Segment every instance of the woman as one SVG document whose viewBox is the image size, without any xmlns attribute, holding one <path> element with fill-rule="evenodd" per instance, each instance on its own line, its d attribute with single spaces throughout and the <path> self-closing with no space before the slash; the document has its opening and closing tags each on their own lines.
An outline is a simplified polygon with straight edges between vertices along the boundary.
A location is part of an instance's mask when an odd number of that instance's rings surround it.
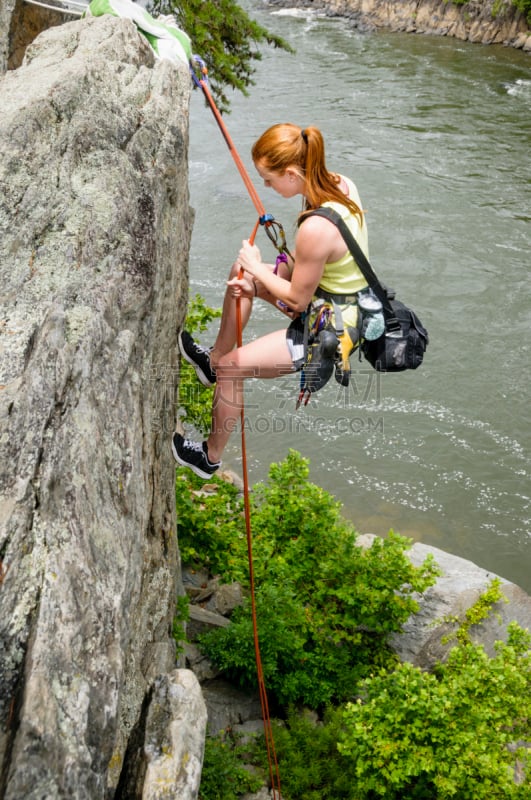
<svg viewBox="0 0 531 800">
<path fill-rule="evenodd" d="M 212 430 L 206 442 L 196 444 L 177 433 L 173 435 L 172 450 L 177 463 L 190 467 L 200 477 L 207 479 L 219 468 L 223 451 L 240 418 L 243 399 L 243 380 L 250 377 L 273 378 L 300 369 L 301 364 L 295 355 L 285 328 L 266 335 L 235 349 L 237 332 L 235 298 L 240 297 L 242 326 L 248 322 L 254 297 L 265 299 L 295 317 L 306 310 L 310 301 L 323 304 L 316 296 L 316 290 L 352 296 L 368 285 L 350 253 L 337 227 L 327 219 L 317 216 L 303 217 L 306 212 L 324 205 L 334 208 L 344 219 L 364 252 L 368 256 L 367 231 L 357 189 L 350 179 L 326 170 L 323 136 L 317 127 L 300 128 L 292 123 L 272 125 L 252 147 L 253 162 L 265 185 L 287 198 L 303 195 L 303 210 L 296 238 L 293 261 L 276 268 L 263 262 L 257 246 L 244 241 L 227 285 L 220 328 L 215 344 L 210 351 L 196 344 L 186 331 L 179 336 L 182 356 L 194 366 L 200 380 L 206 385 L 216 385 L 212 413 Z M 355 302 L 343 307 L 344 323 L 356 339 L 357 310 Z M 241 267 L 244 271 L 243 278 L 237 277 Z"/>
</svg>

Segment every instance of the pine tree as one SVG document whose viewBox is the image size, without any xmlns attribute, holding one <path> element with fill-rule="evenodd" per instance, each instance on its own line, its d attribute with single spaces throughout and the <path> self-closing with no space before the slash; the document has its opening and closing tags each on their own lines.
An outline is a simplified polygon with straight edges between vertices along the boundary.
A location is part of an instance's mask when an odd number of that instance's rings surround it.
<svg viewBox="0 0 531 800">
<path fill-rule="evenodd" d="M 204 61 L 208 70 L 210 90 L 221 112 L 228 112 L 231 106 L 225 90 L 231 88 L 241 91 L 244 95 L 248 94 L 247 88 L 255 83 L 252 78 L 255 70 L 253 63 L 261 59 L 261 53 L 257 46 L 262 43 L 294 53 L 293 48 L 283 39 L 270 32 L 254 20 L 233 0 L 155 0 L 152 11 L 155 15 L 172 13 L 176 17 L 177 24 L 191 37 L 193 52 L 198 54 Z"/>
</svg>

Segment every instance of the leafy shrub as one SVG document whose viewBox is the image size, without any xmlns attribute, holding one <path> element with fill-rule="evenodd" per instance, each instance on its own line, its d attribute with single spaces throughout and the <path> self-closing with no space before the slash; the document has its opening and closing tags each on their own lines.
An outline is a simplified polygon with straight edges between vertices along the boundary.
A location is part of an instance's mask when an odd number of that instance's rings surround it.
<svg viewBox="0 0 531 800">
<path fill-rule="evenodd" d="M 337 745 L 342 723 L 342 712 L 338 709 L 330 708 L 326 711 L 323 722 L 316 722 L 306 713 L 301 713 L 293 709 L 289 710 L 285 724 L 273 723 L 273 732 L 283 797 L 290 800 L 353 800 L 352 784 L 355 779 L 353 764 L 339 754 Z M 257 740 L 254 751 L 254 758 L 265 771 L 267 767 L 266 753 L 263 740 Z"/>
<path fill-rule="evenodd" d="M 313 708 L 352 697 L 358 680 L 376 666 L 390 663 L 394 658 L 386 646 L 387 634 L 397 630 L 418 607 L 414 593 L 423 591 L 434 582 L 437 571 L 430 557 L 421 568 L 413 567 L 404 552 L 410 542 L 391 531 L 386 539 L 377 539 L 371 548 L 364 550 L 356 545 L 356 531 L 340 514 L 340 505 L 328 493 L 308 481 L 308 462 L 292 450 L 285 461 L 271 466 L 268 483 L 256 486 L 252 499 L 253 544 L 258 625 L 265 683 L 282 704 L 301 702 Z M 203 635 L 201 644 L 209 658 L 233 680 L 244 687 L 256 685 L 256 675 L 250 601 L 233 613 L 231 626 Z M 226 540 L 222 519 L 210 510 L 203 522 L 212 542 L 216 537 L 217 565 L 221 562 Z M 224 560 L 231 561 L 229 578 L 234 580 L 236 561 L 234 546 L 238 540 L 240 520 L 233 506 L 228 509 L 231 544 Z M 184 535 L 184 554 L 188 542 L 187 531 Z M 194 542 L 202 534 L 194 533 Z"/>
<path fill-rule="evenodd" d="M 262 784 L 261 780 L 242 767 L 242 761 L 246 751 L 231 738 L 223 735 L 213 737 L 207 736 L 205 743 L 205 749 L 199 796 L 199 800 L 233 800 L 247 792 L 256 792 Z"/>
<path fill-rule="evenodd" d="M 509 627 L 507 643 L 497 642 L 495 657 L 489 658 L 481 647 L 470 643 L 464 635 L 456 637 L 459 644 L 453 649 L 447 662 L 438 666 L 434 673 L 426 673 L 407 663 L 387 672 L 383 670 L 367 679 L 360 688 L 361 698 L 345 707 L 328 708 L 321 723 L 291 709 L 284 724 L 274 726 L 274 740 L 284 796 L 290 800 L 455 800 L 523 800 L 531 796 L 531 783 L 529 777 L 519 784 L 514 781 L 516 759 L 525 768 L 530 763 L 524 743 L 531 740 L 531 635 L 513 622 Z M 265 748 L 263 742 L 257 742 L 253 758 L 265 768 Z"/>
<path fill-rule="evenodd" d="M 516 758 L 526 759 L 526 748 L 515 749 L 514 743 L 531 740 L 531 636 L 515 623 L 510 623 L 507 643 L 497 642 L 495 657 L 489 658 L 482 647 L 463 640 L 451 650 L 447 662 L 438 666 L 434 673 L 427 673 L 405 662 L 392 672 L 382 672 L 364 681 L 361 699 L 348 705 L 344 712 L 344 729 L 339 738 L 339 750 L 354 768 L 353 795 L 361 800 L 416 798 L 427 800 L 508 800 L 530 797 L 531 781 L 518 785 L 513 781 Z"/>
<path fill-rule="evenodd" d="M 176 500 L 179 546 L 182 560 L 185 565 L 197 568 L 206 567 L 213 575 L 221 575 L 225 583 L 238 580 L 244 584 L 248 579 L 248 569 L 245 521 L 243 517 L 243 502 L 236 487 L 215 475 L 211 479 L 206 487 L 204 481 L 196 476 L 188 468 L 178 468 L 176 472 Z"/>
</svg>

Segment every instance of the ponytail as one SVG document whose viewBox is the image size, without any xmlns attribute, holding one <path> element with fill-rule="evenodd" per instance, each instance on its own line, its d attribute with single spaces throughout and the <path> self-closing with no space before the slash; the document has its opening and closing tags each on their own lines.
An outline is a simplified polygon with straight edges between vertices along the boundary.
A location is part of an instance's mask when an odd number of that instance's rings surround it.
<svg viewBox="0 0 531 800">
<path fill-rule="evenodd" d="M 328 171 L 326 167 L 324 141 L 321 133 L 318 128 L 311 126 L 301 131 L 301 135 L 306 144 L 305 175 L 306 185 L 305 192 L 306 200 L 304 212 L 320 207 L 324 202 L 334 201 L 346 206 L 362 222 L 363 212 L 354 201 L 346 196 L 339 186 L 340 180 L 339 176 Z"/>
</svg>

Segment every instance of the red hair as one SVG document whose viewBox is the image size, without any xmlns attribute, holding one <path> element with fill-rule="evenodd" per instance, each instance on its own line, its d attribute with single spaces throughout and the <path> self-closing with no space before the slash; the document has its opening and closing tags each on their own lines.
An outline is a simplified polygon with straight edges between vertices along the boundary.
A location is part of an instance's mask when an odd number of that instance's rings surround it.
<svg viewBox="0 0 531 800">
<path fill-rule="evenodd" d="M 327 201 L 335 201 L 345 206 L 362 221 L 363 212 L 356 203 L 345 195 L 339 187 L 340 177 L 326 169 L 324 141 L 320 130 L 313 125 L 303 129 L 291 123 L 279 123 L 266 130 L 255 143 L 252 148 L 252 158 L 255 163 L 261 163 L 266 169 L 283 175 L 289 167 L 294 167 L 300 172 L 305 181 L 305 211 L 317 208 Z"/>
</svg>

